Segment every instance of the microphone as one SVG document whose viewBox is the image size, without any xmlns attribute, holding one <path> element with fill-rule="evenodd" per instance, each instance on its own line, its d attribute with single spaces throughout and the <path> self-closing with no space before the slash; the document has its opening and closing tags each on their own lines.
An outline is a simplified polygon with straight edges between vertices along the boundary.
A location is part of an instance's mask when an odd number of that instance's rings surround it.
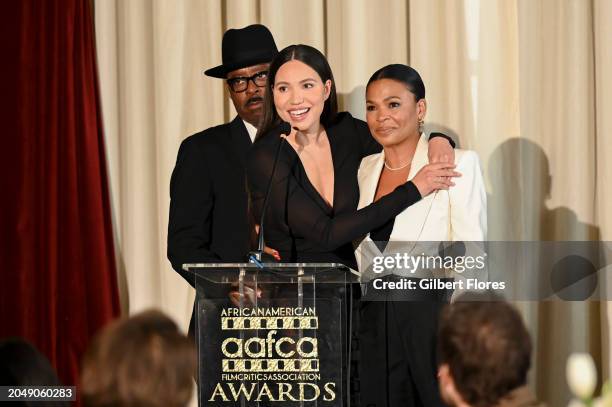
<svg viewBox="0 0 612 407">
<path fill-rule="evenodd" d="M 285 141 L 285 137 L 280 137 L 277 147 L 270 177 L 267 187 L 266 193 L 262 207 L 262 211 L 259 226 L 259 232 L 257 249 L 249 253 L 249 262 L 257 264 L 261 269 L 263 266 L 261 262 L 265 244 L 264 237 L 264 222 L 270 194 L 278 160 L 282 146 Z M 288 136 L 291 132 L 292 129 L 289 123 L 281 121 L 279 128 L 280 135 Z"/>
<path fill-rule="evenodd" d="M 292 129 L 290 124 L 288 122 L 282 121 L 281 122 L 279 126 L 279 130 L 281 135 L 289 136 L 291 132 Z"/>
</svg>

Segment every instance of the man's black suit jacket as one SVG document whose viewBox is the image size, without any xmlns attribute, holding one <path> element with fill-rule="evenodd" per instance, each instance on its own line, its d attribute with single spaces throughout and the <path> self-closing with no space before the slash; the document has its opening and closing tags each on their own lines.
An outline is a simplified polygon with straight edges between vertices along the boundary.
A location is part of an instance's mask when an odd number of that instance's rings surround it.
<svg viewBox="0 0 612 407">
<path fill-rule="evenodd" d="M 249 248 L 249 226 L 247 210 L 247 196 L 245 180 L 245 165 L 247 153 L 252 143 L 243 121 L 237 116 L 232 122 L 207 129 L 189 137 L 182 142 L 170 183 L 170 207 L 168 233 L 168 256 L 173 268 L 193 286 L 195 281 L 182 268 L 183 263 L 216 262 L 244 262 Z"/>
</svg>

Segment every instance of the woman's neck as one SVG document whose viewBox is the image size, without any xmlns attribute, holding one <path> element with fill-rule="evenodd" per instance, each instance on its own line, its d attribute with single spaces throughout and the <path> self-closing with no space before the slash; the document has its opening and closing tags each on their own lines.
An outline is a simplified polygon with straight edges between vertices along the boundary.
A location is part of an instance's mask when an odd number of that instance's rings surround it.
<svg viewBox="0 0 612 407">
<path fill-rule="evenodd" d="M 324 127 L 320 124 L 317 125 L 305 130 L 293 130 L 294 134 L 294 140 L 299 146 L 304 147 L 308 145 L 315 144 L 319 141 L 320 137 L 324 132 Z"/>
<path fill-rule="evenodd" d="M 384 147 L 385 161 L 388 167 L 393 168 L 401 168 L 411 163 L 417 147 L 420 138 L 420 134 L 416 132 L 400 143 L 393 145 Z"/>
</svg>

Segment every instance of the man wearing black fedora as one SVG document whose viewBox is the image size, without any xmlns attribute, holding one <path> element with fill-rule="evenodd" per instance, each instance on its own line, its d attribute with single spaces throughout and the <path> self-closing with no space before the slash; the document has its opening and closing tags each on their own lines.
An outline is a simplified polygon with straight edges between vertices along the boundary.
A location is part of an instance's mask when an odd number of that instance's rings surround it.
<svg viewBox="0 0 612 407">
<path fill-rule="evenodd" d="M 194 282 L 182 268 L 183 263 L 210 262 L 244 262 L 249 249 L 250 230 L 247 215 L 247 197 L 245 185 L 245 160 L 263 113 L 263 100 L 269 64 L 278 51 L 271 33 L 264 25 L 254 24 L 241 29 L 231 29 L 225 32 L 222 41 L 222 65 L 206 70 L 205 75 L 225 80 L 229 93 L 238 114 L 231 122 L 210 128 L 188 137 L 181 144 L 170 184 L 171 199 L 168 232 L 168 257 L 174 269 L 193 286 Z M 190 335 L 194 329 L 194 319 L 192 314 L 190 325 Z"/>
</svg>

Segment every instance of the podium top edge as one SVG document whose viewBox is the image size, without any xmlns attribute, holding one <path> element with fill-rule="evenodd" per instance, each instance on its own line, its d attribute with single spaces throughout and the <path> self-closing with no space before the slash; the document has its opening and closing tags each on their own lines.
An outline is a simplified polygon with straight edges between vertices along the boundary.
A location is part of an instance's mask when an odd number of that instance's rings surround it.
<svg viewBox="0 0 612 407">
<path fill-rule="evenodd" d="M 253 263 L 186 263 L 182 265 L 182 269 L 188 271 L 195 268 L 243 268 L 256 270 L 261 268 L 259 266 Z M 301 268 L 305 267 L 314 268 L 342 268 L 351 269 L 347 266 L 340 263 L 263 263 L 263 268 Z"/>
</svg>

